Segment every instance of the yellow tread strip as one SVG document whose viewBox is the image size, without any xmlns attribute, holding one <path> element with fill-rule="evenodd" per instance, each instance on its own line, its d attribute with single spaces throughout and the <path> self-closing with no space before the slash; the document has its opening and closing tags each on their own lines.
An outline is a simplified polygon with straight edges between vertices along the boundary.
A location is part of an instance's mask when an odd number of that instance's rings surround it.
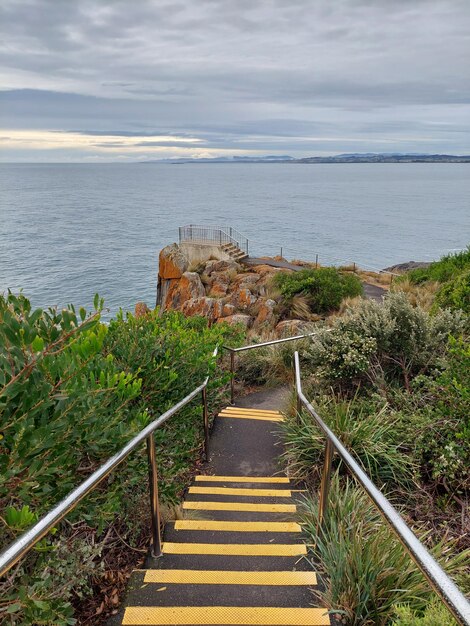
<svg viewBox="0 0 470 626">
<path fill-rule="evenodd" d="M 297 508 L 296 505 L 290 504 L 273 504 L 251 503 L 223 502 L 212 502 L 186 501 L 183 504 L 183 509 L 222 511 L 242 511 L 265 512 L 277 513 L 280 512 L 296 512 Z"/>
<path fill-rule="evenodd" d="M 239 571 L 199 570 L 160 570 L 147 570 L 144 579 L 145 583 L 176 584 L 245 585 L 293 586 L 317 586 L 317 578 L 315 572 L 305 571 Z"/>
<path fill-rule="evenodd" d="M 200 482 L 219 482 L 252 483 L 289 483 L 290 479 L 286 477 L 260 477 L 252 476 L 254 477 L 246 476 L 223 476 L 201 475 L 195 476 L 195 481 Z"/>
<path fill-rule="evenodd" d="M 196 486 L 189 488 L 189 494 L 196 494 L 221 495 L 229 495 L 265 497 L 291 497 L 291 490 L 276 489 L 278 490 L 266 489 L 247 488 L 205 487 Z"/>
<path fill-rule="evenodd" d="M 306 545 L 302 544 L 232 544 L 192 543 L 186 543 L 164 542 L 162 546 L 162 552 L 165 554 L 206 554 L 238 556 L 298 556 L 307 554 L 307 550 Z"/>
<path fill-rule="evenodd" d="M 221 410 L 224 411 L 245 411 L 248 413 L 270 413 L 278 415 L 280 414 L 280 411 L 275 411 L 272 409 L 252 409 L 251 407 L 241 406 L 227 406 Z"/>
<path fill-rule="evenodd" d="M 230 521 L 184 520 L 176 520 L 174 530 L 214 531 L 252 532 L 301 532 L 301 527 L 298 523 L 292 522 L 280 522 L 258 521 L 252 522 Z"/>
<path fill-rule="evenodd" d="M 300 608 L 213 606 L 186 606 L 184 607 L 128 607 L 125 612 L 122 624 L 126 626 L 149 625 L 166 625 L 171 624 L 175 626 L 185 625 L 190 626 L 223 625 L 238 625 L 242 624 L 252 626 L 259 625 L 282 626 L 330 626 L 330 620 L 325 608 Z"/>
<path fill-rule="evenodd" d="M 220 409 L 220 413 L 239 413 L 243 416 L 246 412 L 249 415 L 264 415 L 267 417 L 282 417 L 282 413 L 279 411 L 256 411 L 252 409 L 241 409 L 235 406 L 233 407 L 228 407 L 224 409 Z"/>
<path fill-rule="evenodd" d="M 281 417 L 272 417 L 258 416 L 254 416 L 235 414 L 229 414 L 221 413 L 217 416 L 221 418 L 245 419 L 263 421 L 280 422 L 285 420 Z"/>
</svg>

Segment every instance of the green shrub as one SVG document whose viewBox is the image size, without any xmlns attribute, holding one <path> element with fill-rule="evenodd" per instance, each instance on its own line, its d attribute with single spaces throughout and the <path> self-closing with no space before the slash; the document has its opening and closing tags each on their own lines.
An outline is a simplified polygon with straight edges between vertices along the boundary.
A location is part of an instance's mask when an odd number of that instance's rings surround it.
<svg viewBox="0 0 470 626">
<path fill-rule="evenodd" d="M 451 491 L 470 492 L 470 478 L 469 474 L 470 460 L 470 340 L 462 338 L 458 340 L 451 338 L 450 347 L 445 370 L 434 380 L 429 380 L 424 388 L 427 399 L 425 413 L 428 419 L 428 427 L 422 430 L 417 440 L 419 454 L 423 472 L 429 472 L 432 478 L 443 484 Z"/>
<path fill-rule="evenodd" d="M 362 282 L 353 274 L 343 274 L 334 268 L 320 268 L 318 269 L 307 269 L 289 274 L 285 273 L 278 273 L 274 278 L 274 284 L 281 292 L 285 306 L 289 308 L 294 304 L 296 296 L 303 296 L 308 304 L 311 312 L 318 314 L 324 314 L 334 310 L 338 310 L 343 299 L 347 297 L 353 297 L 363 294 Z"/>
<path fill-rule="evenodd" d="M 413 611 L 409 605 L 400 606 L 396 607 L 396 618 L 392 621 L 392 626 L 459 626 L 451 615 L 444 604 L 439 600 L 435 600 L 428 605 L 424 612 Z"/>
<path fill-rule="evenodd" d="M 322 418 L 340 440 L 353 454 L 373 481 L 380 485 L 384 484 L 394 489 L 398 485 L 405 486 L 410 484 L 413 471 L 413 464 L 411 458 L 402 452 L 396 443 L 394 435 L 395 421 L 384 405 L 379 411 L 367 411 L 359 401 L 345 402 L 331 398 L 319 404 L 318 411 Z M 325 438 L 309 413 L 303 410 L 300 416 L 286 420 L 283 424 L 285 435 L 285 449 L 284 456 L 291 476 L 304 478 L 321 467 L 325 446 Z M 339 457 L 335 454 L 334 465 L 341 464 Z"/>
<path fill-rule="evenodd" d="M 440 311 L 432 315 L 420 308 L 412 306 L 404 293 L 389 293 L 382 304 L 372 301 L 365 301 L 336 320 L 330 332 L 321 331 L 312 340 L 309 356 L 310 362 L 327 381 L 341 383 L 345 386 L 355 386 L 363 381 L 383 389 L 386 384 L 397 382 L 409 389 L 413 377 L 433 371 L 447 351 L 449 335 L 462 333 L 467 323 L 460 312 Z"/>
<path fill-rule="evenodd" d="M 362 626 L 366 624 L 385 626 L 396 616 L 396 605 L 407 604 L 412 611 L 423 612 L 433 597 L 433 593 L 425 579 L 403 547 L 384 524 L 378 511 L 361 488 L 355 486 L 353 481 L 346 479 L 341 482 L 336 474 L 332 480 L 328 512 L 321 528 L 317 532 L 318 500 L 306 499 L 302 519 L 302 523 L 311 540 L 314 562 L 312 566 L 326 575 L 324 580 L 325 590 L 319 593 L 331 613 L 336 614 L 349 626 Z M 460 577 L 464 574 L 470 551 L 466 549 L 456 556 L 450 556 L 453 542 L 440 542 L 432 548 L 431 552 L 448 574 L 460 581 Z"/>
<path fill-rule="evenodd" d="M 467 313 L 470 313 L 470 268 L 469 268 L 448 281 L 440 288 L 436 295 L 436 304 L 443 308 L 460 309 Z"/>
<path fill-rule="evenodd" d="M 96 312 L 90 316 L 82 308 L 77 314 L 72 306 L 61 311 L 33 309 L 25 296 L 0 296 L 0 518 L 0 543 L 5 546 L 26 529 L 164 410 L 179 400 L 211 374 L 210 398 L 216 402 L 215 388 L 227 381 L 229 376 L 210 359 L 215 346 L 228 340 L 236 343 L 240 338 L 234 330 L 220 324 L 209 329 L 203 318 L 186 318 L 176 313 L 161 316 L 155 311 L 142 318 L 121 315 L 108 326 L 100 323 L 99 316 L 103 303 L 97 295 L 95 302 Z M 144 445 L 81 503 L 55 531 L 42 540 L 0 585 L 0 613 L 11 624 L 73 624 L 72 600 L 76 602 L 90 591 L 90 575 L 99 575 L 99 556 L 108 549 L 108 538 L 115 537 L 111 544 L 148 535 L 147 504 L 147 463 Z M 196 401 L 168 421 L 156 434 L 160 495 L 163 503 L 176 501 L 187 482 L 190 468 L 200 451 L 202 424 L 200 404 Z"/>
<path fill-rule="evenodd" d="M 450 280 L 466 269 L 470 268 L 470 245 L 465 250 L 455 253 L 449 254 L 444 256 L 438 261 L 431 263 L 428 268 L 420 268 L 407 272 L 403 277 L 414 283 L 418 284 L 429 281 L 434 281 L 444 283 Z"/>
</svg>

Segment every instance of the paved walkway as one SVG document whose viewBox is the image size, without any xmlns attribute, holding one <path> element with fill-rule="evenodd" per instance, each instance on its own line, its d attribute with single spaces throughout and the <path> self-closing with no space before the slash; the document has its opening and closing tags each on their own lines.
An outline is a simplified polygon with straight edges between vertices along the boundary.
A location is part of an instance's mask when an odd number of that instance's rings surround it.
<svg viewBox="0 0 470 626">
<path fill-rule="evenodd" d="M 330 618 L 315 596 L 317 579 L 304 556 L 307 550 L 296 516 L 298 493 L 279 467 L 281 414 L 278 409 L 286 399 L 284 390 L 253 394 L 240 400 L 238 406 L 225 408 L 216 419 L 211 440 L 210 460 L 201 475 L 197 475 L 183 502 L 184 519 L 165 524 L 162 558 L 148 560 L 147 569 L 133 572 L 125 610 L 120 623 L 129 625 L 158 624 L 223 625 L 227 624 L 302 625 L 330 625 Z"/>
<path fill-rule="evenodd" d="M 289 269 L 293 271 L 301 271 L 307 268 L 290 263 L 286 261 L 281 261 L 252 257 L 248 257 L 241 262 L 249 266 L 267 265 L 273 267 Z M 386 290 L 380 287 L 364 282 L 363 281 L 364 293 L 366 298 L 375 300 L 381 303 L 386 292 Z"/>
</svg>

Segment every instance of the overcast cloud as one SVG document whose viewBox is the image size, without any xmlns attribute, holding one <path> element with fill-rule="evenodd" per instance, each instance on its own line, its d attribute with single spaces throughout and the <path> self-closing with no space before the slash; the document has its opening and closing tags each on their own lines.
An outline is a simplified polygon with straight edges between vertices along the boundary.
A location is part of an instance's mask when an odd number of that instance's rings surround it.
<svg viewBox="0 0 470 626">
<path fill-rule="evenodd" d="M 318 155 L 345 152 L 413 152 L 470 153 L 470 0 L 187 0 L 182 2 L 161 0 L 2 0 L 0 20 L 3 32 L 0 47 L 0 137 L 3 161 L 122 161 L 187 156 L 262 154 Z"/>
</svg>

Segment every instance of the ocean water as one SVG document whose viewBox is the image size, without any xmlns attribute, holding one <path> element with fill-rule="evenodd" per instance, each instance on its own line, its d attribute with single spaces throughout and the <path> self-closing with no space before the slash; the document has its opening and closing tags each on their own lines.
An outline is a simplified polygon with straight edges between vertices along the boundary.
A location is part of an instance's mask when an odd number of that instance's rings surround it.
<svg viewBox="0 0 470 626">
<path fill-rule="evenodd" d="M 35 306 L 89 305 L 98 291 L 113 315 L 120 307 L 130 311 L 140 299 L 154 306 L 159 249 L 178 239 L 178 226 L 189 224 L 229 224 L 250 238 L 251 253 L 259 255 L 277 255 L 282 247 L 285 258 L 314 260 L 317 253 L 322 264 L 355 262 L 365 267 L 383 268 L 392 264 L 413 260 L 432 260 L 447 252 L 464 248 L 470 241 L 470 166 L 466 164 L 343 164 L 306 165 L 286 164 L 67 164 L 0 165 L 0 291 L 22 289 Z"/>
</svg>

